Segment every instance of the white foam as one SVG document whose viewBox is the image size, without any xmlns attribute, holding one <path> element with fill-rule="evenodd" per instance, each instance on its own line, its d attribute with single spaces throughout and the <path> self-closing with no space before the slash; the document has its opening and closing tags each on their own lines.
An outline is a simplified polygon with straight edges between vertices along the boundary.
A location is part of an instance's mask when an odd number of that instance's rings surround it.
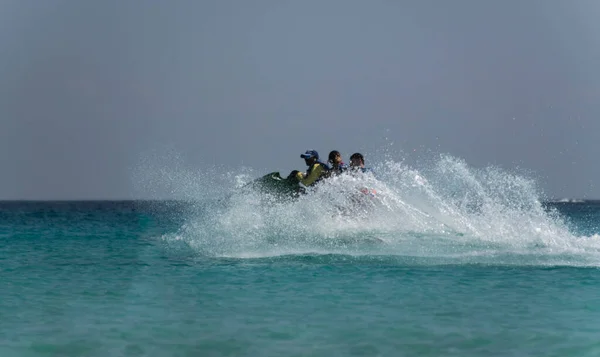
<svg viewBox="0 0 600 357">
<path fill-rule="evenodd" d="M 254 192 L 235 193 L 237 189 L 261 174 L 246 169 L 241 173 L 179 173 L 173 170 L 164 170 L 171 186 L 181 185 L 175 191 L 192 199 L 200 199 L 198 213 L 187 217 L 187 223 L 174 235 L 165 236 L 164 240 L 183 241 L 200 255 L 231 257 L 268 257 L 292 254 L 381 254 L 422 257 L 439 257 L 468 262 L 480 261 L 513 262 L 518 257 L 537 257 L 544 261 L 574 265 L 596 265 L 600 260 L 600 240 L 598 236 L 582 237 L 574 235 L 556 211 L 549 211 L 541 204 L 541 194 L 532 179 L 493 167 L 474 169 L 462 160 L 451 156 L 441 156 L 430 165 L 416 169 L 403 164 L 401 160 L 388 160 L 375 165 L 377 178 L 370 175 L 344 175 L 327 180 L 315 190 L 295 201 L 281 204 L 270 197 Z M 227 200 L 209 206 L 204 200 L 208 191 L 212 197 L 226 196 Z M 359 192 L 363 186 L 376 191 L 374 197 Z"/>
</svg>

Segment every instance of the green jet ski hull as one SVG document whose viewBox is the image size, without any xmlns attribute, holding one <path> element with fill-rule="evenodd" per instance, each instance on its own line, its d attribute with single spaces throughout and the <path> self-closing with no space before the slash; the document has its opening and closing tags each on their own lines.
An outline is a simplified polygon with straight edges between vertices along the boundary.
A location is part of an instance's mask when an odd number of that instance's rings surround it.
<svg viewBox="0 0 600 357">
<path fill-rule="evenodd" d="M 272 172 L 257 179 L 247 185 L 246 187 L 255 191 L 276 196 L 276 197 L 284 199 L 297 197 L 299 192 L 299 182 L 292 173 L 288 178 L 281 177 L 279 172 Z"/>
</svg>

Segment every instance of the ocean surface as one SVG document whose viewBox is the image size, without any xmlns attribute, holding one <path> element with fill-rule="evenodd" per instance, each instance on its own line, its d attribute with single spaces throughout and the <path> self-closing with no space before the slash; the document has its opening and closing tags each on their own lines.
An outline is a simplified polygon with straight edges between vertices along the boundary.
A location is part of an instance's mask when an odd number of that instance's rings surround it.
<svg viewBox="0 0 600 357">
<path fill-rule="evenodd" d="M 600 356 L 600 203 L 592 201 L 545 201 L 532 180 L 495 169 L 475 170 L 450 157 L 437 163 L 429 172 L 417 172 L 397 164 L 378 167 L 378 178 L 337 178 L 312 193 L 291 202 L 283 202 L 251 192 L 240 193 L 235 189 L 252 178 L 234 177 L 224 196 L 198 197 L 175 201 L 0 202 L 0 357 L 25 356 L 577 356 Z M 369 187 L 374 194 L 360 196 L 354 187 Z"/>
</svg>

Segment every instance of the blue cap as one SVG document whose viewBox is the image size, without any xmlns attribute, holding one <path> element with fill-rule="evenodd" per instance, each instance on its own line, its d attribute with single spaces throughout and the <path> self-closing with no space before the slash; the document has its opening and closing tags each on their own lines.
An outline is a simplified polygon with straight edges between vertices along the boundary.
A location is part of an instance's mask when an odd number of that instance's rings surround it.
<svg viewBox="0 0 600 357">
<path fill-rule="evenodd" d="M 315 150 L 307 150 L 305 153 L 300 155 L 300 157 L 304 159 L 308 159 L 313 157 L 317 159 L 317 160 L 319 159 L 319 155 L 317 151 Z"/>
</svg>

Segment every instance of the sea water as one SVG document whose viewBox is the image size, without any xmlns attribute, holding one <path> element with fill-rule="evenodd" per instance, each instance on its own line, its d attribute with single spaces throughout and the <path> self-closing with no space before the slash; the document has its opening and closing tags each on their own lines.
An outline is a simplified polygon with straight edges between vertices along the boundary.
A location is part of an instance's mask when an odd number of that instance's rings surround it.
<svg viewBox="0 0 600 357">
<path fill-rule="evenodd" d="M 286 203 L 272 197 L 238 189 L 258 174 L 226 174 L 217 195 L 207 196 L 181 184 L 195 194 L 178 201 L 4 202 L 0 206 L 0 356 L 528 356 L 600 356 L 600 202 L 547 202 L 532 179 L 495 168 L 473 169 L 457 158 L 443 157 L 431 165 L 418 170 L 390 160 L 376 166 L 376 177 L 346 176 L 329 180 L 316 191 Z M 368 188 L 372 194 L 361 195 L 360 188 Z M 207 177 L 197 177 L 202 184 L 208 185 Z"/>
</svg>

